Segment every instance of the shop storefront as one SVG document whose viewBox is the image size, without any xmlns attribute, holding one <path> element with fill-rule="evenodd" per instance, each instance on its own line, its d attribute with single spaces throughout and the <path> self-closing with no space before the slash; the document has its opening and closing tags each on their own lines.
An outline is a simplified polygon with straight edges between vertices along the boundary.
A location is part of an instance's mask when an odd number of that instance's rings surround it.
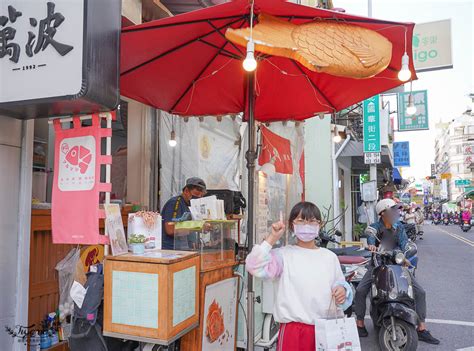
<svg viewBox="0 0 474 351">
<path fill-rule="evenodd" d="M 14 170 L 5 180 L 18 176 L 20 184 L 12 182 L 12 188 L 21 195 L 13 205 L 21 210 L 7 230 L 19 231 L 17 261 L 17 288 L 8 293 L 20 292 L 16 305 L 24 304 L 20 311 L 10 311 L 5 323 L 22 326 L 37 341 L 54 343 L 53 349 L 67 349 L 66 343 L 55 344 L 61 339 L 80 334 L 82 322 L 89 327 L 99 321 L 93 332 L 107 337 L 160 345 L 179 344 L 182 350 L 253 348 L 254 343 L 263 347 L 275 341 L 278 329 L 272 317 L 272 287 L 248 276 L 244 269 L 245 256 L 255 243 L 263 240 L 271 223 L 288 216 L 291 208 L 304 197 L 304 120 L 318 113 L 338 110 L 392 85 L 396 73 L 378 67 L 379 72 L 358 73 L 370 77 L 375 73 L 385 75 L 384 86 L 351 95 L 323 92 L 323 85 L 337 87 L 354 72 L 339 72 L 320 86 L 315 84 L 316 74 L 308 62 L 297 63 L 286 56 L 257 57 L 261 68 L 257 73 L 244 73 L 242 66 L 243 55 L 237 35 L 226 39 L 223 30 L 247 26 L 248 9 L 246 1 L 237 1 L 217 7 L 124 30 L 122 36 L 121 97 L 118 90 L 119 66 L 118 39 L 121 19 L 117 1 L 100 2 L 75 0 L 70 7 L 58 0 L 54 3 L 38 2 L 38 10 L 43 4 L 50 22 L 28 21 L 32 27 L 52 22 L 57 30 L 57 41 L 37 48 L 57 52 L 50 61 L 39 62 L 28 50 L 22 63 L 13 55 L 0 63 L 11 74 L 22 74 L 33 82 L 24 95 L 15 95 L 22 87 L 17 86 L 0 99 L 0 112 L 19 119 L 37 119 L 37 123 L 23 122 L 22 130 L 14 123 L 13 130 L 24 138 L 13 154 L 1 156 L 7 161 L 11 158 Z M 176 220 L 174 236 L 177 250 L 163 251 L 160 245 L 162 231 L 160 210 L 168 199 L 181 193 L 186 180 L 191 177 L 202 177 L 210 195 L 223 193 L 224 200 L 216 198 L 200 204 L 190 218 Z M 282 2 L 276 13 L 296 11 L 295 18 L 306 21 L 306 9 Z M 22 0 L 13 1 L 8 18 L 13 24 L 24 19 L 19 11 Z M 235 209 L 234 199 L 224 199 L 232 191 L 248 201 Z M 389 33 L 399 54 L 405 44 L 398 33 Z M 67 34 L 59 35 L 61 25 L 74 31 L 74 41 L 66 44 Z M 25 331 L 12 331 L 7 343 L 25 336 Z M 258 11 L 276 11 L 268 1 L 262 1 Z M 56 90 L 44 92 L 41 88 L 49 79 Z M 88 339 L 89 335 L 75 337 L 76 348 Z M 94 289 L 91 281 L 102 280 L 105 289 Z M 311 9 L 314 16 L 334 16 L 318 9 Z M 141 32 L 152 33 L 153 38 L 134 37 Z M 340 14 L 346 21 L 357 20 L 354 16 Z M 71 22 L 67 20 L 77 12 L 83 14 Z M 281 242 L 288 245 L 292 239 L 288 234 Z M 374 21 L 367 27 L 387 25 Z M 195 31 L 180 27 L 192 24 Z M 72 324 L 71 314 L 81 321 Z M 232 14 L 222 17 L 222 8 Z M 42 74 L 32 79 L 35 69 Z M 169 42 L 171 36 L 181 43 Z M 193 64 L 187 64 L 192 53 Z M 30 193 L 34 195 L 31 210 Z"/>
</svg>

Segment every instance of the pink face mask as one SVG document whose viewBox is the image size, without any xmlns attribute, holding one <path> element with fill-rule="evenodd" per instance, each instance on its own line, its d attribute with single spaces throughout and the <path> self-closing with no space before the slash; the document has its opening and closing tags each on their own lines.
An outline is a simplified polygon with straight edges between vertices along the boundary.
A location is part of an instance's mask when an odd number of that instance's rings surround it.
<svg viewBox="0 0 474 351">
<path fill-rule="evenodd" d="M 295 223 L 294 228 L 294 232 L 297 238 L 302 241 L 305 242 L 309 242 L 315 239 L 319 234 L 319 225 L 312 225 L 306 224 L 302 225 L 296 225 Z"/>
</svg>

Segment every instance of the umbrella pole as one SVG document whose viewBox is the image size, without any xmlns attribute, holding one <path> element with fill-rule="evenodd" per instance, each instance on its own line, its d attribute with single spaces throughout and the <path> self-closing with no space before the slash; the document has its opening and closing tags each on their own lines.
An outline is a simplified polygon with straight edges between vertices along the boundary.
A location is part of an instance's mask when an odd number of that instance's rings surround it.
<svg viewBox="0 0 474 351">
<path fill-rule="evenodd" d="M 246 96 L 246 118 L 248 122 L 248 127 L 249 147 L 246 156 L 248 175 L 248 218 L 247 229 L 248 251 L 249 253 L 252 249 L 254 244 L 255 228 L 254 222 L 255 210 L 255 172 L 257 155 L 256 144 L 256 129 L 254 113 L 255 105 L 255 71 L 247 73 Z M 248 274 L 247 291 L 247 351 L 254 351 L 254 306 L 255 296 L 252 275 Z"/>
</svg>

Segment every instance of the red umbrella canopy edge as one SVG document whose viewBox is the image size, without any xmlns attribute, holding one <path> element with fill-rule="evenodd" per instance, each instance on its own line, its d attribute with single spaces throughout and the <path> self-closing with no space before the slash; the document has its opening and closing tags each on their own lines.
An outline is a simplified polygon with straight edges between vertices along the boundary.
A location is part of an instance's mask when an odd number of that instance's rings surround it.
<svg viewBox="0 0 474 351">
<path fill-rule="evenodd" d="M 186 116 L 221 115 L 239 113 L 245 111 L 245 72 L 242 67 L 242 62 L 245 57 L 246 49 L 227 40 L 225 34 L 228 28 L 244 28 L 249 26 L 251 6 L 249 0 L 238 0 L 200 10 L 123 29 L 121 39 L 121 94 L 135 100 L 173 114 Z M 262 12 L 296 24 L 301 24 L 313 21 L 338 21 L 374 30 L 389 40 L 392 45 L 392 57 L 387 68 L 372 78 L 360 79 L 341 77 L 311 71 L 293 59 L 257 53 L 258 66 L 255 81 L 255 118 L 259 121 L 303 120 L 322 112 L 336 112 L 372 96 L 404 84 L 398 79 L 403 53 L 407 53 L 410 58 L 409 68 L 412 74 L 412 79 L 416 79 L 412 56 L 412 39 L 414 24 L 379 20 L 309 7 L 280 0 L 254 0 L 255 19 Z"/>
</svg>

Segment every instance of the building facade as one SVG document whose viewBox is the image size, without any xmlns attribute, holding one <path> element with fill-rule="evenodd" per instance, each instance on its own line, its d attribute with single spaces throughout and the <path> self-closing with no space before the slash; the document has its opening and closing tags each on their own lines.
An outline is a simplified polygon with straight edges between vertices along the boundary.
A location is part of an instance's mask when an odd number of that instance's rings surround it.
<svg viewBox="0 0 474 351">
<path fill-rule="evenodd" d="M 474 140 L 474 117 L 471 111 L 467 111 L 463 115 L 456 118 L 446 124 L 440 124 L 438 127 L 438 135 L 435 142 L 435 159 L 436 171 L 438 178 L 441 178 L 441 183 L 440 196 L 441 200 L 455 201 L 466 189 L 466 187 L 457 186 L 460 180 L 470 180 L 472 185 L 473 178 Z"/>
</svg>

